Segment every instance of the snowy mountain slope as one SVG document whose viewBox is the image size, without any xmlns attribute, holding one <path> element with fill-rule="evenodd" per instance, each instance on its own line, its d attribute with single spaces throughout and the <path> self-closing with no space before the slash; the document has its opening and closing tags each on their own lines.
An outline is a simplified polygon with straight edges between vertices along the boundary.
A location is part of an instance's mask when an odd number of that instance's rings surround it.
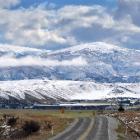
<svg viewBox="0 0 140 140">
<path fill-rule="evenodd" d="M 16 47 L 17 48 L 7 47 L 0 47 L 0 76 L 0 81 L 9 80 L 14 80 L 35 79 L 44 79 L 55 80 L 55 79 L 59 80 L 88 81 L 107 82 L 112 83 L 116 82 L 133 83 L 140 82 L 140 51 L 131 49 L 121 48 L 114 45 L 101 42 L 95 42 L 93 43 L 83 44 L 69 48 L 56 51 L 52 52 L 36 49 Z M 8 59 L 4 57 L 4 54 L 8 55 Z M 4 63 L 5 59 L 7 62 L 6 64 Z M 16 61 L 17 65 L 14 65 Z"/>
<path fill-rule="evenodd" d="M 113 52 L 111 51 L 116 50 L 123 51 L 121 50 L 126 50 L 128 49 L 121 48 L 117 46 L 112 44 L 108 44 L 104 42 L 94 42 L 92 43 L 81 44 L 79 45 L 73 46 L 69 48 L 64 49 L 56 51 L 53 53 L 50 54 L 54 54 L 68 52 L 73 53 L 78 51 L 85 50 L 93 51 L 108 52 Z"/>
<path fill-rule="evenodd" d="M 47 58 L 61 61 L 65 59 L 66 60 L 73 59 L 80 56 L 81 57 L 87 62 L 87 66 L 77 67 L 70 67 L 64 68 L 66 67 L 59 67 L 53 69 L 57 69 L 57 75 L 59 75 L 64 78 L 68 80 L 92 80 L 100 82 L 139 82 L 140 80 L 140 61 L 139 63 L 140 57 L 140 51 L 131 49 L 121 48 L 117 46 L 112 45 L 101 42 L 97 42 L 93 43 L 83 44 L 80 45 L 65 49 L 51 53 L 47 55 Z"/>
<path fill-rule="evenodd" d="M 3 99 L 9 99 L 14 98 L 18 100 L 24 100 L 28 101 L 27 97 L 30 96 L 31 98 L 29 99 L 35 98 L 38 100 L 45 100 L 49 99 L 60 100 L 67 100 L 67 101 L 79 99 L 82 100 L 92 100 L 101 99 L 121 97 L 136 98 L 140 98 L 140 84 L 124 84 L 120 83 L 112 84 L 103 84 L 91 82 L 73 81 L 63 81 L 43 80 L 23 80 L 21 81 L 10 81 L 0 82 L 0 98 Z"/>
<path fill-rule="evenodd" d="M 32 56 L 37 55 L 35 56 L 40 55 L 45 51 L 43 50 L 32 48 L 24 47 L 11 45 L 5 44 L 0 44 L 0 57 L 5 56 L 13 56 L 18 58 L 19 57 L 24 57 L 30 55 Z"/>
</svg>

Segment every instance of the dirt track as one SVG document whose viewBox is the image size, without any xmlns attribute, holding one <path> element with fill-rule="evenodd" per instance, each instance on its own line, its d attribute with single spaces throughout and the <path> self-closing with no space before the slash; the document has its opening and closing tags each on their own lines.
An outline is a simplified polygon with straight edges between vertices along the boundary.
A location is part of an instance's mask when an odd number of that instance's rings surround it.
<svg viewBox="0 0 140 140">
<path fill-rule="evenodd" d="M 79 118 L 71 127 L 67 129 L 63 132 L 57 136 L 51 139 L 52 140 L 109 140 L 108 131 L 108 119 L 106 117 L 102 116 L 99 116 L 94 119 L 92 118 Z"/>
</svg>

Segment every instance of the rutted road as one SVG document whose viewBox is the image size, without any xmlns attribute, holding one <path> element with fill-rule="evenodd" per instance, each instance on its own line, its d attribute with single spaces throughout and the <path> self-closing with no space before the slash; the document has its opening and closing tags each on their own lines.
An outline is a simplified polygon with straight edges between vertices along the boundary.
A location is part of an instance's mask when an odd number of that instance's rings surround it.
<svg viewBox="0 0 140 140">
<path fill-rule="evenodd" d="M 87 140 L 109 140 L 108 131 L 108 119 L 106 117 L 100 116 L 101 117 L 96 117 L 95 119 L 95 123 L 87 138 Z"/>
<path fill-rule="evenodd" d="M 65 131 L 53 138 L 50 140 L 109 140 L 108 129 L 108 119 L 106 117 L 102 116 L 97 116 L 95 119 L 91 118 L 80 118 L 75 121 L 72 126 L 66 129 Z"/>
</svg>

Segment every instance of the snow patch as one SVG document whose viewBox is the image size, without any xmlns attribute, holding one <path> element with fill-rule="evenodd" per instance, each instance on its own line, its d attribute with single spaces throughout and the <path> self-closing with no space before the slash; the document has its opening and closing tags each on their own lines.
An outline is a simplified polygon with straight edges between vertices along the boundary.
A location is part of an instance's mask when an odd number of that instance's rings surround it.
<svg viewBox="0 0 140 140">
<path fill-rule="evenodd" d="M 0 97 L 3 98 L 7 99 L 11 97 L 21 100 L 21 99 L 25 99 L 25 95 L 29 95 L 33 97 L 40 99 L 38 100 L 45 99 L 45 97 L 50 97 L 54 99 L 59 99 L 74 100 L 78 99 L 83 100 L 92 100 L 101 99 L 112 98 L 123 97 L 136 98 L 140 98 L 140 83 L 134 84 L 123 84 L 119 83 L 115 84 L 103 84 L 91 82 L 73 81 L 62 81 L 56 80 L 58 81 L 52 80 L 53 81 L 45 80 L 25 80 L 21 81 L 10 81 L 0 82 Z M 117 88 L 120 88 L 124 91 L 120 93 L 119 91 L 115 90 L 113 90 Z"/>
</svg>

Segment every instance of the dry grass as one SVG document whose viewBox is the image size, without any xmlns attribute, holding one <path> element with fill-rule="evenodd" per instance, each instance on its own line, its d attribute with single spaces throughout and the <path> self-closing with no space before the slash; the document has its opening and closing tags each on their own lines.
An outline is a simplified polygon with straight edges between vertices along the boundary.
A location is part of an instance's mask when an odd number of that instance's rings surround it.
<svg viewBox="0 0 140 140">
<path fill-rule="evenodd" d="M 19 117 L 19 119 L 16 125 L 16 128 L 19 129 L 20 129 L 22 125 L 23 125 L 25 121 L 28 121 L 33 120 L 39 122 L 39 123 L 41 126 L 40 132 L 34 134 L 29 137 L 28 136 L 28 140 L 39 140 L 46 139 L 51 136 L 52 136 L 52 129 L 48 129 L 47 126 L 48 122 L 49 123 L 53 126 L 53 135 L 55 135 L 61 131 L 63 131 L 65 127 L 66 127 L 74 120 L 71 118 L 65 117 L 65 115 L 62 115 L 60 112 L 56 111 L 52 111 L 52 114 L 50 110 L 49 114 L 48 111 L 42 110 L 38 111 L 40 110 L 0 110 L 0 116 L 1 120 L 3 118 L 3 114 L 8 114 L 10 115 Z M 53 114 L 57 114 L 58 115 L 53 115 Z"/>
<path fill-rule="evenodd" d="M 96 112 L 87 110 L 79 111 L 81 110 L 77 111 L 79 110 L 74 111 L 68 110 L 64 111 L 64 113 L 60 113 L 62 112 L 59 110 L 24 110 L 8 109 L 2 109 L 4 110 L 0 110 L 0 116 L 1 118 L 1 114 L 7 113 L 10 114 L 18 116 L 21 118 L 23 118 L 23 117 L 27 119 L 30 118 L 35 117 L 39 118 L 37 117 L 42 117 L 51 116 L 59 118 L 70 118 L 85 117 L 91 117 L 95 115 L 95 113 Z"/>
<path fill-rule="evenodd" d="M 125 131 L 125 127 L 121 124 L 118 124 L 118 128 L 116 130 L 117 133 L 123 133 L 124 135 Z"/>
<path fill-rule="evenodd" d="M 52 131 L 47 128 L 47 124 L 48 122 L 52 124 L 53 126 L 53 130 L 54 134 L 53 135 L 55 135 L 60 132 L 64 130 L 75 118 L 82 117 L 92 117 L 96 114 L 95 113 L 94 111 L 68 111 L 68 110 L 63 113 L 61 111 L 57 110 L 22 110 L 8 109 L 4 110 L 0 110 L 0 118 L 2 118 L 3 114 L 9 114 L 20 118 L 16 126 L 18 128 L 20 128 L 26 120 L 27 121 L 33 120 L 39 122 L 41 126 L 41 130 L 37 133 L 34 134 L 29 137 L 28 136 L 28 140 L 45 140 L 50 137 L 52 136 Z M 26 140 L 25 138 L 22 140 Z"/>
<path fill-rule="evenodd" d="M 117 130 L 119 132 L 121 132 L 121 130 L 124 134 L 123 125 L 126 130 L 126 126 L 127 128 L 127 136 L 129 136 L 133 138 L 133 139 L 137 139 L 140 135 L 140 112 L 138 111 L 126 111 L 122 113 L 116 112 L 113 113 L 109 112 L 108 115 L 114 117 L 118 119 L 122 122 L 122 126 L 119 126 Z M 121 139 L 123 138 L 121 137 L 120 137 Z"/>
<path fill-rule="evenodd" d="M 123 113 L 120 113 L 118 117 L 119 117 L 120 121 L 121 120 L 126 124 L 135 130 L 140 133 L 140 112 L 127 112 Z"/>
</svg>

